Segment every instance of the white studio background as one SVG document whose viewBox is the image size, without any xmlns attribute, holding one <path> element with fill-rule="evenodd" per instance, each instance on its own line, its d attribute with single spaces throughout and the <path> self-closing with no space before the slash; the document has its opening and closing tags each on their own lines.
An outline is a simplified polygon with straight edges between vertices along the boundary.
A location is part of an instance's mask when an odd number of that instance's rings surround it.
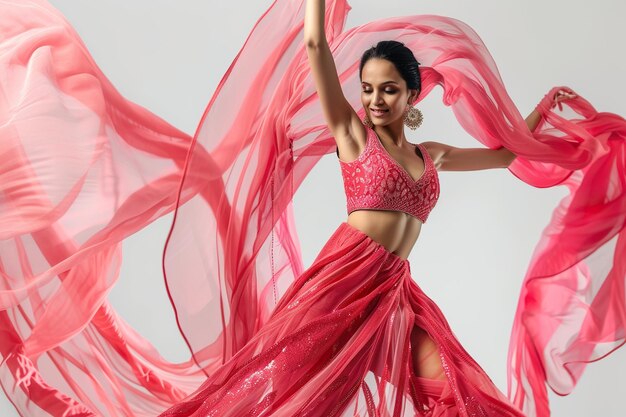
<svg viewBox="0 0 626 417">
<path fill-rule="evenodd" d="M 538 190 L 522 182 L 505 169 L 464 172 L 441 172 L 441 197 L 409 258 L 415 280 L 441 307 L 463 345 L 483 367 L 502 391 L 506 392 L 506 359 L 510 330 L 520 288 L 532 251 L 559 200 L 566 194 L 564 187 Z M 200 1 L 111 0 L 107 1 L 54 0 L 50 2 L 62 11 L 79 33 L 99 66 L 124 96 L 145 107 L 192 135 L 214 90 L 255 24 L 272 0 Z M 626 115 L 624 78 L 626 63 L 624 52 L 626 3 L 616 0 L 585 1 L 573 0 L 506 2 L 494 0 L 463 1 L 350 0 L 351 9 L 346 28 L 384 17 L 417 14 L 443 14 L 465 21 L 477 31 L 493 55 L 509 93 L 525 117 L 551 87 L 565 84 L 587 98 L 599 110 Z M 172 219 L 171 213 L 125 241 L 122 273 L 109 298 L 115 309 L 168 359 L 177 363 L 189 357 L 179 333 L 164 287 L 161 269 L 162 250 Z M 334 153 L 325 155 L 295 195 L 295 213 L 305 266 L 309 265 L 333 231 L 347 217 L 338 161 Z M 626 347 L 589 367 L 572 395 L 562 398 L 550 392 L 554 417 L 626 416 L 621 400 L 626 393 Z M 439 87 L 420 105 L 425 117 L 423 126 L 415 132 L 406 130 L 410 142 L 439 141 L 462 147 L 483 146 L 461 129 L 451 111 L 442 104 Z M 3 395 L 0 401 L 0 416 L 18 415 Z"/>
</svg>

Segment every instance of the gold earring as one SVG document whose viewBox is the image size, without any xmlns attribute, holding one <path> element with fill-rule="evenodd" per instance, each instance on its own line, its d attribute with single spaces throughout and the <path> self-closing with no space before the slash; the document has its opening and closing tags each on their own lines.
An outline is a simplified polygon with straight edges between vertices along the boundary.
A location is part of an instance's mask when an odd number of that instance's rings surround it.
<svg viewBox="0 0 626 417">
<path fill-rule="evenodd" d="M 416 130 L 422 123 L 423 119 L 423 115 L 421 111 L 415 107 L 407 105 L 406 110 L 404 114 L 404 124 L 412 130 Z"/>
<path fill-rule="evenodd" d="M 362 123 L 366 126 L 373 128 L 373 124 L 369 118 L 368 119 L 367 112 L 362 120 Z"/>
</svg>

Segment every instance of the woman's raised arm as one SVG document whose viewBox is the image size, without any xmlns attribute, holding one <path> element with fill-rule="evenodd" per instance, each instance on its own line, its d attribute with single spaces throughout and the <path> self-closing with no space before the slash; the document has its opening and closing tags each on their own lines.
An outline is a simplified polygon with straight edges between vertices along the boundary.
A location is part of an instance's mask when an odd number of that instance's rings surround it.
<svg viewBox="0 0 626 417">
<path fill-rule="evenodd" d="M 342 91 L 334 60 L 326 38 L 324 26 L 325 0 L 307 0 L 304 24 L 304 41 L 307 47 L 307 53 L 317 91 L 326 121 L 336 140 L 339 148 L 344 148 L 344 145 L 357 151 L 360 147 L 354 139 L 353 131 L 351 126 L 357 126 L 361 123 L 358 116 L 345 97 Z"/>
<path fill-rule="evenodd" d="M 459 171 L 478 170 L 494 168 L 505 168 L 509 166 L 516 157 L 514 153 L 503 147 L 498 149 L 478 148 L 459 148 L 438 142 L 432 141 L 421 143 L 429 152 L 434 162 L 437 169 L 443 171 Z M 568 87 L 553 87 L 543 98 L 532 112 L 527 116 L 525 120 L 530 131 L 534 131 L 541 120 L 541 114 L 540 110 L 544 112 L 558 105 L 561 110 L 562 108 L 561 102 L 567 100 L 573 99 L 577 96 L 575 92 Z"/>
</svg>

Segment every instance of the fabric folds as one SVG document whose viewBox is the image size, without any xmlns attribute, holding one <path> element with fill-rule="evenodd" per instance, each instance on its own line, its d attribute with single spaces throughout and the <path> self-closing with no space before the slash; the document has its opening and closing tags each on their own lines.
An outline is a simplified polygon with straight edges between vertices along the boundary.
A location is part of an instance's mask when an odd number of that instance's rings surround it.
<svg viewBox="0 0 626 417">
<path fill-rule="evenodd" d="M 325 122 L 310 71 L 302 36 L 305 0 L 276 0 L 259 19 L 214 93 L 193 136 L 179 130 L 145 108 L 123 97 L 103 74 L 74 29 L 60 12 L 43 0 L 0 0 L 0 353 L 0 383 L 20 414 L 32 416 L 68 415 L 154 416 L 184 399 L 237 354 L 258 334 L 299 276 L 304 272 L 292 205 L 293 194 L 321 157 L 334 151 L 335 143 Z M 532 187 L 566 186 L 569 190 L 540 236 L 522 285 L 510 343 L 508 397 L 529 416 L 549 416 L 547 386 L 562 395 L 572 391 L 588 363 L 602 358 L 623 344 L 626 315 L 624 228 L 626 213 L 626 122 L 619 115 L 598 111 L 581 96 L 563 103 L 563 110 L 544 110 L 542 123 L 531 133 L 507 92 L 494 61 L 478 35 L 465 23 L 445 16 L 421 15 L 384 18 L 350 29 L 343 28 L 351 6 L 344 0 L 327 0 L 326 31 L 345 96 L 362 116 L 357 64 L 362 52 L 382 39 L 404 41 L 422 64 L 422 101 L 437 85 L 443 89 L 443 100 L 469 135 L 489 148 L 507 147 L 518 156 L 508 171 Z M 122 240 L 173 210 L 174 218 L 163 253 L 164 278 L 181 333 L 191 353 L 188 362 L 170 364 L 108 305 L 107 294 L 119 276 Z"/>
<path fill-rule="evenodd" d="M 516 409 L 460 344 L 439 308 L 422 290 L 411 275 L 410 262 L 389 251 L 366 234 L 343 221 L 332 234 L 311 265 L 298 277 L 281 298 L 265 325 L 233 357 L 217 370 L 188 398 L 179 402 L 158 417 L 196 417 L 209 416 L 232 417 L 265 415 L 309 417 L 320 416 L 391 416 L 450 417 L 462 415 L 477 416 L 522 417 L 522 413 Z M 415 375 L 412 356 L 414 326 L 424 330 L 432 339 L 436 348 L 432 352 L 444 374 L 444 381 Z"/>
</svg>

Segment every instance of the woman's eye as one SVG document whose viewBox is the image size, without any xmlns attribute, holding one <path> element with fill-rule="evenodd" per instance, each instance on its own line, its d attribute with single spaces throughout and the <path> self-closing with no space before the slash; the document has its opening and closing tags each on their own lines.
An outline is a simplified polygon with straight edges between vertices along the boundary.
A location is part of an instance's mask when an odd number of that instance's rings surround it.
<svg viewBox="0 0 626 417">
<path fill-rule="evenodd" d="M 393 94 L 397 91 L 393 90 L 384 90 L 384 92 L 389 94 Z M 373 91 L 369 90 L 363 90 L 364 93 L 370 93 Z"/>
</svg>

